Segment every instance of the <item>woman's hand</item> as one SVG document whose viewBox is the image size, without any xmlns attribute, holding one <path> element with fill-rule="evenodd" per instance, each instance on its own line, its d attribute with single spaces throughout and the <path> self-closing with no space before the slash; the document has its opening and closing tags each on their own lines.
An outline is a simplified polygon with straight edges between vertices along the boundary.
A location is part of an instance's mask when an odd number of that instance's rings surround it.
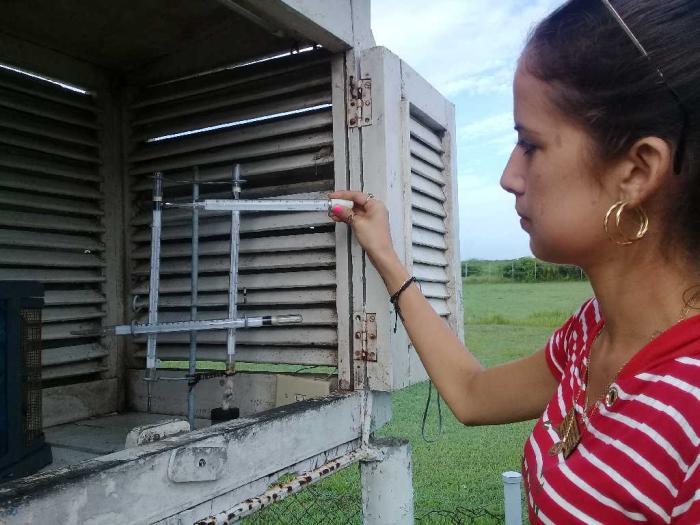
<svg viewBox="0 0 700 525">
<path fill-rule="evenodd" d="M 356 238 L 376 267 L 378 262 L 393 258 L 395 254 L 390 234 L 388 212 L 384 204 L 370 194 L 352 191 L 337 191 L 329 194 L 329 198 L 351 200 L 354 204 L 352 210 L 338 206 L 331 210 L 331 218 L 337 222 L 344 222 L 352 227 L 353 232 Z"/>
</svg>

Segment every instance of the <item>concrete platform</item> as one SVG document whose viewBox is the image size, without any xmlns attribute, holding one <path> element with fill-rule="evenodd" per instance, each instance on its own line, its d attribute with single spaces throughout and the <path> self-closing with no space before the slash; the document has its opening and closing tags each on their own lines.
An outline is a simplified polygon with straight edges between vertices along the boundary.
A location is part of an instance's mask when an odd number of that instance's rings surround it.
<svg viewBox="0 0 700 525">
<path fill-rule="evenodd" d="M 61 467 L 78 463 L 84 460 L 125 449 L 126 435 L 135 427 L 176 419 L 186 420 L 186 418 L 161 414 L 134 412 L 113 414 L 50 427 L 44 429 L 46 441 L 51 445 L 53 457 L 53 463 L 41 470 L 46 471 Z M 195 419 L 196 428 L 202 428 L 210 426 L 211 422 L 207 419 Z"/>
</svg>

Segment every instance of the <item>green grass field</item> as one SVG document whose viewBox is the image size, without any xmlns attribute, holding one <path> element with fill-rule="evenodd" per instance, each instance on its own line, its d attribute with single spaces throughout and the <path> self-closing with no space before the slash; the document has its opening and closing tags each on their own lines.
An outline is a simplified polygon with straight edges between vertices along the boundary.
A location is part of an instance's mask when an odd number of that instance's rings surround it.
<svg viewBox="0 0 700 525">
<path fill-rule="evenodd" d="M 501 472 L 508 470 L 519 471 L 523 445 L 534 422 L 497 426 L 463 427 L 443 404 L 443 435 L 436 443 L 426 443 L 421 436 L 421 420 L 427 396 L 427 384 L 418 384 L 393 394 L 393 417 L 391 423 L 380 431 L 382 435 L 408 438 L 412 446 L 416 517 L 420 523 L 495 523 L 495 519 L 486 517 L 465 521 L 463 517 L 485 511 L 497 515 L 503 513 Z M 587 281 L 537 283 L 490 283 L 468 284 L 464 285 L 465 337 L 467 345 L 485 366 L 492 366 L 527 355 L 541 348 L 553 330 L 562 324 L 583 301 L 593 294 Z M 350 490 L 357 490 L 357 467 L 333 476 L 322 484 L 322 494 L 337 493 L 339 497 Z M 295 523 L 342 523 L 332 520 L 329 507 L 334 507 L 333 512 L 343 512 L 337 505 L 314 505 L 310 504 L 304 520 Z M 437 412 L 434 402 L 430 410 L 426 432 L 429 438 L 437 437 Z M 466 510 L 459 522 L 448 516 L 459 508 Z M 262 512 L 254 523 L 271 523 Z M 447 511 L 447 518 L 429 512 L 437 510 Z M 316 513 L 329 513 L 319 518 Z"/>
</svg>

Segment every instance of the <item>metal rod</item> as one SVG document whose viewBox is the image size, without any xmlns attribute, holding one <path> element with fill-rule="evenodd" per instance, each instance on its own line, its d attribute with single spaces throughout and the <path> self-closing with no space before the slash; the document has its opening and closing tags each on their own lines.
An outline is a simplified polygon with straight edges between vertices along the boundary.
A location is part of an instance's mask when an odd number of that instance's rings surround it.
<svg viewBox="0 0 700 525">
<path fill-rule="evenodd" d="M 351 209 L 353 205 L 352 201 L 341 199 L 205 199 L 190 203 L 165 203 L 165 206 L 176 208 L 186 208 L 193 207 L 202 209 L 208 211 L 226 211 L 237 212 L 246 211 L 250 212 L 293 211 L 328 211 L 335 206 L 340 206 Z"/>
<path fill-rule="evenodd" d="M 159 288 L 160 254 L 163 184 L 162 172 L 156 172 L 154 176 L 153 195 L 153 211 L 151 241 L 150 278 L 149 291 L 149 312 L 148 316 L 149 324 L 157 324 L 158 316 Z M 150 383 L 156 379 L 156 333 L 148 336 L 147 345 L 147 358 L 145 379 L 147 383 L 147 411 L 151 412 L 152 389 Z"/>
<path fill-rule="evenodd" d="M 300 475 L 288 482 L 274 486 L 259 496 L 249 499 L 225 511 L 196 522 L 195 525 L 211 525 L 233 523 L 291 495 L 296 493 L 309 486 L 316 483 L 337 472 L 360 461 L 376 461 L 382 458 L 378 451 L 363 448 L 343 455 L 313 470 Z"/>
<path fill-rule="evenodd" d="M 193 206 L 192 211 L 192 243 L 191 266 L 191 297 L 190 316 L 192 321 L 197 321 L 198 284 L 199 226 L 199 209 Z M 188 420 L 191 430 L 195 430 L 195 397 L 194 388 L 196 384 L 195 374 L 196 370 L 197 336 L 197 331 L 190 331 L 189 349 L 188 384 Z M 194 167 L 192 190 L 192 198 L 193 202 L 199 200 L 199 171 L 198 167 Z"/>
<path fill-rule="evenodd" d="M 228 319 L 234 319 L 237 317 L 237 305 L 238 267 L 238 260 L 240 236 L 240 211 L 231 211 L 230 267 L 229 291 L 228 304 Z M 235 370 L 235 355 L 236 337 L 235 328 L 228 329 L 227 340 L 227 372 L 232 374 Z M 236 164 L 233 169 L 232 184 L 233 201 L 238 201 L 240 198 L 241 187 L 240 164 Z"/>
</svg>

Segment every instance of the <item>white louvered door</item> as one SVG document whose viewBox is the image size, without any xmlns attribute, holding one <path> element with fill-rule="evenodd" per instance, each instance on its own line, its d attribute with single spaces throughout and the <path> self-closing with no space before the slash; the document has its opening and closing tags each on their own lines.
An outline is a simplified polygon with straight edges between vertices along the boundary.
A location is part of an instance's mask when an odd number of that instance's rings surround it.
<svg viewBox="0 0 700 525">
<path fill-rule="evenodd" d="M 166 201 L 191 200 L 191 181 L 196 169 L 201 182 L 201 197 L 229 198 L 231 189 L 230 181 L 234 164 L 240 163 L 244 182 L 242 198 L 292 197 L 297 198 L 322 198 L 335 187 L 330 56 L 321 50 L 136 90 L 130 101 L 131 150 L 128 169 L 131 187 L 131 294 L 137 310 L 133 318 L 144 322 L 148 303 L 152 173 L 163 171 Z M 240 315 L 299 313 L 304 317 L 301 325 L 242 330 L 237 333 L 237 357 L 238 361 L 336 366 L 338 359 L 337 279 L 348 279 L 336 273 L 336 227 L 323 212 L 293 213 L 242 213 L 238 307 Z M 190 319 L 191 211 L 183 209 L 166 209 L 163 218 L 159 319 L 166 321 Z M 227 318 L 230 212 L 200 212 L 199 319 Z M 225 331 L 209 331 L 198 335 L 198 360 L 226 360 Z M 158 337 L 158 357 L 163 360 L 187 360 L 189 334 L 163 334 Z M 140 359 L 145 355 L 144 340 L 137 340 L 133 355 Z"/>
<path fill-rule="evenodd" d="M 0 280 L 37 280 L 46 286 L 42 333 L 42 378 L 49 386 L 55 379 L 63 384 L 95 378 L 108 369 L 105 359 L 108 353 L 99 338 L 74 335 L 74 331 L 99 329 L 106 314 L 104 244 L 104 213 L 103 175 L 101 168 L 99 111 L 93 98 L 5 68 L 0 68 Z"/>
<path fill-rule="evenodd" d="M 372 93 L 372 123 L 361 128 L 362 176 L 357 178 L 365 191 L 372 192 L 386 202 L 394 245 L 407 269 L 416 277 L 424 294 L 434 309 L 450 326 L 459 337 L 463 337 L 462 297 L 458 237 L 458 220 L 454 133 L 454 106 L 406 64 L 385 48 L 377 47 L 364 51 L 360 58 L 361 79 L 371 79 Z M 368 262 L 366 273 L 365 309 L 377 315 L 377 361 L 364 364 L 369 385 L 376 390 L 395 390 L 426 379 L 426 374 L 402 327 L 394 334 L 395 314 L 388 302 L 388 296 L 381 279 Z"/>
</svg>

